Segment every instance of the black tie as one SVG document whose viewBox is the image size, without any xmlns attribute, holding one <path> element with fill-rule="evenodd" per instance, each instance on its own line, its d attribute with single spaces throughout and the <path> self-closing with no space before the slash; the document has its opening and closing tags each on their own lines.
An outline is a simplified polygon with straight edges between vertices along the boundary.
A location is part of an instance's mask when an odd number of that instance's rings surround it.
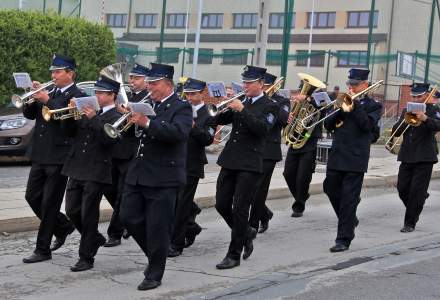
<svg viewBox="0 0 440 300">
<path fill-rule="evenodd" d="M 98 116 L 102 114 L 103 113 L 103 109 L 101 108 L 97 113 Z"/>
<path fill-rule="evenodd" d="M 55 91 L 53 98 L 55 98 L 59 97 L 62 93 L 60 89 L 56 89 L 56 93 Z"/>
<path fill-rule="evenodd" d="M 153 109 L 157 114 L 157 111 L 160 105 L 160 103 L 156 102 L 155 101 L 153 105 Z"/>
</svg>

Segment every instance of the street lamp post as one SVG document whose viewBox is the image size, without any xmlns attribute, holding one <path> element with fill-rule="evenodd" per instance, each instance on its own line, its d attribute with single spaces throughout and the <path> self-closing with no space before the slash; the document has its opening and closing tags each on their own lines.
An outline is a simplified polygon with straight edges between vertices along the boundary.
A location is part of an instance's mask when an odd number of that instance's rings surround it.
<svg viewBox="0 0 440 300">
<path fill-rule="evenodd" d="M 164 33 L 165 22 L 166 12 L 166 7 L 167 1 L 165 0 L 163 0 L 162 9 L 161 23 L 160 34 L 160 40 L 158 57 L 157 59 L 158 63 L 161 63 L 163 58 L 163 51 Z"/>
</svg>

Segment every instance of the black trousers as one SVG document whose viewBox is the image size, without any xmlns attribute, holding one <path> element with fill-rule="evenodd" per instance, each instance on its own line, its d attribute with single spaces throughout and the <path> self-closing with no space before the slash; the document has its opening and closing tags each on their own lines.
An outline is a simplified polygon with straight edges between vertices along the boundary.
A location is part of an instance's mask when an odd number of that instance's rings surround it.
<svg viewBox="0 0 440 300">
<path fill-rule="evenodd" d="M 431 162 L 406 163 L 402 162 L 399 168 L 397 187 L 399 196 L 406 208 L 404 224 L 414 227 L 416 224 L 423 209 L 424 204 L 429 195 L 427 192 L 432 174 L 433 163 Z"/>
<path fill-rule="evenodd" d="M 244 244 L 249 235 L 250 227 L 248 223 L 249 210 L 255 190 L 255 184 L 262 175 L 261 173 L 222 168 L 218 177 L 216 191 L 216 209 L 226 222 L 231 229 L 231 240 L 228 251 L 227 256 L 235 260 L 239 260 L 243 249 Z"/>
<path fill-rule="evenodd" d="M 120 216 L 122 223 L 132 235 L 134 239 L 146 255 L 149 261 L 148 266 L 144 273 L 146 278 L 152 280 L 161 281 L 165 270 L 166 260 L 170 244 L 174 221 L 176 200 L 178 191 L 178 187 L 150 187 L 126 184 L 124 190 L 124 194 L 121 206 Z"/>
<path fill-rule="evenodd" d="M 124 185 L 125 187 L 125 179 L 128 168 L 130 161 L 128 160 L 124 160 L 114 159 L 112 162 L 112 181 L 114 184 L 107 186 L 104 191 L 104 195 L 112 207 L 113 211 L 111 219 L 108 227 L 107 232 L 108 237 L 117 239 L 121 239 L 123 232 L 123 227 L 121 223 L 119 215 L 120 211 L 120 205 L 122 200 Z"/>
<path fill-rule="evenodd" d="M 355 229 L 357 217 L 356 216 L 356 212 L 360 199 L 360 195 L 364 174 L 359 172 L 347 172 L 328 169 L 327 168 L 326 177 L 323 184 L 324 191 L 328 196 L 338 219 L 338 228 L 336 240 L 336 243 L 342 243 L 349 246 L 355 235 L 354 231 Z"/>
<path fill-rule="evenodd" d="M 99 233 L 98 228 L 100 209 L 100 202 L 102 198 L 105 184 L 89 181 L 77 180 L 70 178 L 67 185 L 66 194 L 66 212 L 73 223 L 76 229 L 80 232 L 81 236 L 79 250 L 79 257 L 92 262 L 94 257 L 96 254 L 100 244 L 104 238 L 101 233 Z"/>
<path fill-rule="evenodd" d="M 26 189 L 25 198 L 35 214 L 40 219 L 40 223 L 37 237 L 35 253 L 42 254 L 50 254 L 50 245 L 53 234 L 57 237 L 63 237 L 74 227 L 65 215 L 60 212 L 67 181 L 67 177 L 61 174 L 62 165 L 45 165 L 33 163 L 30 171 Z"/>
<path fill-rule="evenodd" d="M 255 186 L 256 188 L 252 203 L 249 220 L 249 225 L 254 228 L 258 229 L 260 221 L 266 222 L 269 218 L 269 210 L 265 204 L 267 197 L 272 176 L 276 163 L 276 161 L 272 160 L 263 160 L 263 173 L 258 182 Z"/>
<path fill-rule="evenodd" d="M 296 212 L 303 212 L 305 209 L 305 204 L 309 197 L 309 188 L 316 165 L 316 148 L 312 151 L 301 153 L 295 153 L 293 149 L 290 147 L 287 152 L 283 174 L 290 191 L 295 200 L 292 206 L 292 210 Z"/>
<path fill-rule="evenodd" d="M 188 227 L 193 211 L 193 202 L 196 191 L 198 186 L 199 178 L 191 176 L 187 176 L 187 182 L 184 186 L 179 189 L 178 197 L 176 205 L 176 212 L 174 226 L 174 230 L 171 243 L 176 250 L 182 251 L 185 245 L 185 238 Z"/>
</svg>

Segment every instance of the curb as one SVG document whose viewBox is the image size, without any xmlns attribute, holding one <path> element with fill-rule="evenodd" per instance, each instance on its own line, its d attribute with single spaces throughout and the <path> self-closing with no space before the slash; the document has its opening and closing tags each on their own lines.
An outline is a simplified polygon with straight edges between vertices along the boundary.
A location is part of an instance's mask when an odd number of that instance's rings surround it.
<svg viewBox="0 0 440 300">
<path fill-rule="evenodd" d="M 31 217 L 26 217 L 0 220 L 0 233 L 13 233 L 37 230 L 39 225 L 39 219 L 35 216 Z M 397 179 L 397 175 L 389 175 L 387 176 L 375 177 L 371 176 L 364 179 L 363 186 L 364 188 L 379 187 L 392 187 L 396 185 Z M 286 187 L 279 188 L 270 189 L 267 199 L 272 200 L 291 197 L 290 190 Z M 215 206 L 215 195 L 195 198 L 196 203 L 202 208 L 209 208 Z M 113 210 L 111 209 L 102 209 L 100 212 L 100 222 L 107 222 L 110 220 Z M 312 183 L 309 188 L 309 192 L 311 195 L 323 193 L 322 183 Z M 433 170 L 431 178 L 432 179 L 440 178 L 440 170 Z"/>
</svg>

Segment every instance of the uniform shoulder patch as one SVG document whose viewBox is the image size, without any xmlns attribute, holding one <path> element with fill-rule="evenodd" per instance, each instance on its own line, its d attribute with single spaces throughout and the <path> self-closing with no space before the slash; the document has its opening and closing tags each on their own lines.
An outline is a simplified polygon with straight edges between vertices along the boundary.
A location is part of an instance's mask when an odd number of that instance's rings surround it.
<svg viewBox="0 0 440 300">
<path fill-rule="evenodd" d="M 287 105 L 285 105 L 282 107 L 284 111 L 289 112 L 289 106 Z"/>
<path fill-rule="evenodd" d="M 215 132 L 215 131 L 211 126 L 208 131 L 211 136 L 214 136 Z"/>
<path fill-rule="evenodd" d="M 436 112 L 436 118 L 439 119 L 440 119 L 440 111 Z"/>
<path fill-rule="evenodd" d="M 272 113 L 269 113 L 266 117 L 267 121 L 269 124 L 273 124 L 275 117 Z"/>
</svg>

